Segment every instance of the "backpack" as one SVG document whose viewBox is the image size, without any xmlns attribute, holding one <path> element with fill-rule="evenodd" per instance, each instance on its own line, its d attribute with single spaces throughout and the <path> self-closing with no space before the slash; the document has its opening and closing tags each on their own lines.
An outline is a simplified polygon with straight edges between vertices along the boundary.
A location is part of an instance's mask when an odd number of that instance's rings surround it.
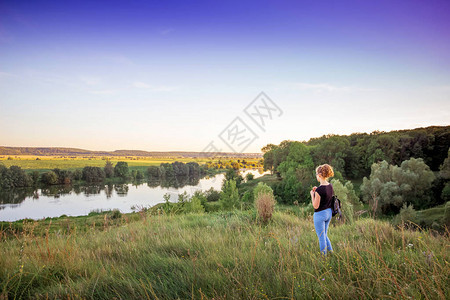
<svg viewBox="0 0 450 300">
<path fill-rule="evenodd" d="M 331 205 L 332 212 L 332 216 L 338 215 L 337 218 L 339 221 L 342 217 L 341 208 L 341 201 L 336 197 L 338 196 L 334 195 L 332 197 L 332 207 Z"/>
</svg>

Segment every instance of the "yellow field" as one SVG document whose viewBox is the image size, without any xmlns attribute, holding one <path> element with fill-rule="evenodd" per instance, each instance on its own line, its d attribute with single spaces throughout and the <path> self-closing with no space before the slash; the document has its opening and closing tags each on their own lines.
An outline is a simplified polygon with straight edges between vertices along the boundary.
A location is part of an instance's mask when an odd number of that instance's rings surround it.
<svg viewBox="0 0 450 300">
<path fill-rule="evenodd" d="M 119 161 L 126 161 L 130 167 L 147 167 L 153 165 L 159 165 L 162 163 L 169 163 L 177 161 L 186 163 L 189 162 L 196 162 L 202 164 L 212 159 L 204 158 L 185 158 L 169 157 L 161 158 L 134 156 L 46 156 L 24 155 L 4 155 L 0 157 L 0 163 L 8 167 L 15 165 L 27 170 L 50 170 L 55 168 L 64 169 L 73 169 L 82 168 L 86 166 L 90 166 L 103 167 L 108 159 L 113 163 L 113 165 Z M 241 160 L 244 158 L 223 158 L 222 161 L 235 160 L 239 159 Z M 260 159 L 244 159 L 249 162 L 256 162 Z M 218 161 L 218 158 L 211 160 L 214 161 Z M 13 159 L 8 159 L 9 157 Z"/>
</svg>

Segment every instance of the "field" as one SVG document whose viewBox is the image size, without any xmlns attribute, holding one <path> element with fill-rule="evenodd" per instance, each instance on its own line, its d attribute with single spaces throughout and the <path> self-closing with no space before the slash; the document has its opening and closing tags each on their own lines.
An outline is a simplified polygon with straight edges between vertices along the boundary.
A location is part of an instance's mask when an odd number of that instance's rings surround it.
<svg viewBox="0 0 450 300">
<path fill-rule="evenodd" d="M 18 298 L 175 299 L 326 299 L 330 298 L 343 299 L 450 299 L 449 235 L 437 236 L 427 231 L 396 230 L 387 222 L 361 218 L 352 225 L 338 225 L 331 227 L 329 235 L 335 252 L 323 259 L 320 254 L 311 216 L 301 216 L 296 209 L 276 211 L 271 222 L 266 225 L 259 223 L 254 210 L 203 214 L 173 215 L 151 215 L 146 213 L 117 216 L 106 215 L 103 226 L 97 224 L 102 218 L 98 216 L 91 217 L 97 222 L 81 222 L 70 218 L 55 220 L 56 226 L 47 221 L 25 223 L 22 232 L 13 237 L 5 227 L 2 231 L 0 253 L 0 298 Z"/>
<path fill-rule="evenodd" d="M 211 159 L 203 158 L 178 158 L 174 157 L 160 158 L 133 156 L 118 157 L 118 156 L 105 157 L 93 156 L 80 157 L 64 156 L 30 156 L 26 155 L 8 156 L 2 155 L 4 156 L 0 156 L 0 163 L 4 164 L 7 167 L 14 165 L 18 166 L 28 171 L 36 170 L 42 172 L 48 171 L 55 168 L 73 170 L 85 167 L 85 166 L 104 167 L 107 159 L 109 159 L 114 165 L 119 161 L 123 161 L 127 162 L 131 170 L 135 169 L 138 170 L 145 171 L 148 166 L 156 166 L 162 163 L 171 163 L 177 161 L 186 163 L 189 162 L 195 162 L 202 164 L 212 160 Z M 249 162 L 257 162 L 259 159 L 244 159 Z M 225 161 L 230 160 L 227 158 L 221 160 Z M 213 161 L 217 161 L 220 159 L 213 159 Z M 13 159 L 8 159 L 9 156 Z"/>
</svg>

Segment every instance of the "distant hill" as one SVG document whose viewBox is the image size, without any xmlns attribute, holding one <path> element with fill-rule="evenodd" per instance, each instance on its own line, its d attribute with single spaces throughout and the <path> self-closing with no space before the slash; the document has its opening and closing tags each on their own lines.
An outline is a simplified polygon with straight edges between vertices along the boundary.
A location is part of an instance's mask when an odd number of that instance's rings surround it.
<svg viewBox="0 0 450 300">
<path fill-rule="evenodd" d="M 52 147 L 14 147 L 0 146 L 0 155 L 29 155 L 52 156 L 57 156 L 61 155 L 68 156 L 132 156 L 155 157 L 184 157 L 188 158 L 203 157 L 235 157 L 258 158 L 262 158 L 262 153 L 245 153 L 223 152 L 212 153 L 208 152 L 198 152 L 176 151 L 154 151 L 132 150 L 99 151 L 94 151 L 76 148 Z"/>
</svg>

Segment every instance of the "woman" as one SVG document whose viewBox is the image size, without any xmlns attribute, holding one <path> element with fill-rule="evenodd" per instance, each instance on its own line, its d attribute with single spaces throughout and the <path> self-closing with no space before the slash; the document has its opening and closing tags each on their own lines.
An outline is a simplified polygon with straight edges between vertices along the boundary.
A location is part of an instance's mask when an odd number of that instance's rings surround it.
<svg viewBox="0 0 450 300">
<path fill-rule="evenodd" d="M 330 240 L 327 235 L 328 228 L 332 217 L 332 197 L 334 193 L 332 185 L 326 180 L 334 175 L 332 167 L 327 164 L 316 167 L 316 178 L 320 183 L 319 187 L 314 186 L 310 192 L 311 198 L 315 213 L 314 214 L 314 220 L 315 230 L 319 240 L 320 249 L 321 253 L 325 254 L 330 251 L 333 251 Z"/>
</svg>

